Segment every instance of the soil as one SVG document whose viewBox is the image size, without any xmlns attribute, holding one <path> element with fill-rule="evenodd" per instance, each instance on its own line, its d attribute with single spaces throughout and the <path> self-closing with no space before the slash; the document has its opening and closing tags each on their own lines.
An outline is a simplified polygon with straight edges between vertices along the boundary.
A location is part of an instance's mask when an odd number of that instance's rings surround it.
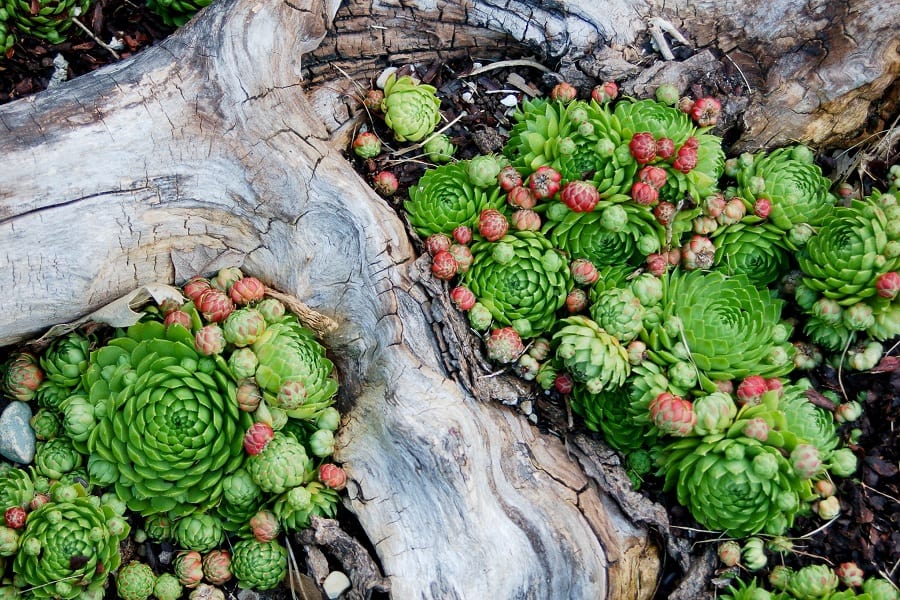
<svg viewBox="0 0 900 600">
<path fill-rule="evenodd" d="M 841 435 L 848 440 L 853 429 L 860 430 L 851 446 L 861 464 L 855 477 L 837 481 L 842 510 L 840 517 L 823 528 L 821 519 L 800 519 L 792 531 L 796 552 L 786 554 L 782 562 L 795 567 L 822 561 L 834 565 L 853 560 L 870 576 L 891 577 L 896 583 L 900 561 L 900 482 L 895 432 L 900 412 L 900 356 L 896 343 L 877 368 L 869 372 L 839 372 L 827 367 L 810 374 L 818 391 L 830 390 L 849 399 L 861 398 L 865 409 L 861 420 L 842 426 Z M 545 95 L 557 81 L 540 70 L 524 67 L 491 70 L 472 77 L 460 77 L 473 69 L 473 64 L 434 64 L 417 75 L 438 88 L 444 116 L 453 124 L 445 131 L 459 148 L 456 157 L 463 159 L 479 154 L 500 151 L 511 123 L 510 110 L 500 100 L 513 93 L 519 98 L 529 89 Z M 67 74 L 70 79 L 116 61 L 112 53 L 85 33 L 73 31 L 67 43 L 53 46 L 32 38 L 21 38 L 0 63 L 0 104 L 46 89 L 54 70 L 53 58 L 60 53 L 68 62 Z M 100 41 L 120 40 L 124 48 L 116 52 L 121 59 L 159 41 L 173 31 L 143 7 L 128 1 L 99 0 L 83 21 Z M 414 159 L 366 161 L 347 156 L 369 183 L 375 173 L 387 167 L 397 175 L 401 188 L 389 201 L 400 211 L 406 189 L 419 179 L 427 165 Z M 644 493 L 668 506 L 673 526 L 672 535 L 697 542 L 713 540 L 673 498 L 661 492 L 659 482 L 648 477 L 641 488 Z M 741 80 L 726 77 L 702 82 L 691 91 L 695 98 L 707 94 L 720 98 L 742 95 Z M 865 187 L 875 184 L 883 190 L 887 166 L 899 160 L 900 148 L 895 148 L 887 160 L 867 163 L 868 179 L 861 184 Z M 666 561 L 669 566 L 660 583 L 658 598 L 666 598 L 683 575 L 673 561 Z M 365 541 L 351 514 L 338 516 L 345 529 Z M 734 139 L 736 124 L 727 120 L 715 131 L 726 140 Z M 818 159 L 826 174 L 834 174 L 835 161 L 824 155 Z M 547 430 L 564 431 L 567 424 L 547 422 L 549 415 L 540 415 Z M 707 589 L 729 580 L 723 576 L 736 574 L 723 568 Z M 389 139 L 382 123 L 370 123 L 370 127 Z M 515 83 L 510 83 L 509 75 L 519 76 Z M 708 544 L 698 543 L 698 552 Z"/>
</svg>

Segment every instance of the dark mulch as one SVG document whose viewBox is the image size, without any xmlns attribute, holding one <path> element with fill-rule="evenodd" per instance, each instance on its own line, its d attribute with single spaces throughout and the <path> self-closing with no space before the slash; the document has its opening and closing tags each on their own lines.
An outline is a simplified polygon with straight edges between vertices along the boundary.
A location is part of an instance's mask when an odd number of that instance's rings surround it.
<svg viewBox="0 0 900 600">
<path fill-rule="evenodd" d="M 805 536 L 795 541 L 801 553 L 787 555 L 784 562 L 798 567 L 814 558 L 836 564 L 853 559 L 870 575 L 895 576 L 900 557 L 898 451 L 894 436 L 900 410 L 900 361 L 886 360 L 882 373 L 839 373 L 827 368 L 812 374 L 819 389 L 844 390 L 849 398 L 864 396 L 865 413 L 860 421 L 843 427 L 843 436 L 849 436 L 851 428 L 859 428 L 862 432 L 853 448 L 862 466 L 855 478 L 839 481 L 842 515 L 825 530 L 818 519 L 801 519 L 793 533 Z M 471 70 L 472 64 L 436 65 L 419 75 L 440 89 L 443 114 L 454 123 L 446 132 L 459 147 L 457 158 L 469 158 L 477 154 L 499 151 L 505 141 L 504 134 L 511 125 L 507 109 L 499 100 L 510 93 L 522 96 L 523 88 L 509 84 L 510 70 L 500 69 L 465 78 L 458 76 Z M 70 41 L 55 47 L 31 38 L 20 39 L 5 59 L 0 60 L 0 104 L 43 90 L 53 74 L 53 58 L 61 53 L 69 63 L 68 77 L 78 76 L 115 61 L 111 53 L 83 32 L 73 30 Z M 105 44 L 116 38 L 125 44 L 119 55 L 124 58 L 164 38 L 172 31 L 140 5 L 127 0 L 99 0 L 93 12 L 82 20 Z M 390 167 L 400 179 L 401 191 L 390 200 L 399 211 L 407 187 L 417 181 L 426 166 L 408 154 L 402 162 L 350 159 L 369 182 L 376 171 Z M 659 491 L 658 481 L 646 480 L 644 492 L 670 506 L 676 535 L 702 542 L 710 536 L 694 531 L 696 525 L 687 513 Z M 742 93 L 739 83 L 726 78 L 704 82 L 694 92 L 695 96 L 710 94 L 719 97 Z M 528 85 L 546 94 L 556 80 L 536 69 L 521 66 L 514 72 Z M 665 597 L 681 575 L 673 571 L 666 574 L 658 597 Z M 875 184 L 884 173 L 884 164 L 871 167 Z M 727 140 L 734 131 L 727 122 L 721 134 Z M 379 123 L 373 127 L 389 139 Z"/>
</svg>

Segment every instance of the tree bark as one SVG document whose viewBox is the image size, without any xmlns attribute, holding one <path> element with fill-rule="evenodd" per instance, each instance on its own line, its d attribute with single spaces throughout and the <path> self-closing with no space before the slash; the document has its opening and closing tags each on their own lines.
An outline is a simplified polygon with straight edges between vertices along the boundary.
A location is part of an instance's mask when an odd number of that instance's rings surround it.
<svg viewBox="0 0 900 600">
<path fill-rule="evenodd" d="M 479 1 L 339 2 L 219 0 L 171 38 L 138 56 L 47 92 L 0 107 L 0 249 L 8 259 L 0 281 L 10 292 L 0 320 L 0 345 L 16 343 L 98 308 L 136 287 L 154 281 L 176 282 L 232 264 L 301 299 L 339 324 L 324 340 L 340 371 L 343 421 L 336 457 L 350 474 L 348 505 L 374 545 L 395 598 L 648 598 L 654 592 L 662 556 L 649 531 L 661 533 L 665 548 L 688 571 L 687 552 L 667 537 L 665 511 L 628 492 L 614 456 L 583 437 L 570 440 L 539 431 L 510 406 L 538 400 L 524 383 L 492 373 L 479 354 L 479 342 L 446 299 L 446 290 L 428 276 L 395 212 L 357 177 L 341 153 L 358 105 L 348 96 L 389 63 L 441 61 L 468 55 L 486 61 L 534 54 L 586 87 L 593 78 L 616 79 L 637 95 L 664 81 L 676 81 L 684 88 L 710 80 L 740 82 L 747 94 L 732 93 L 732 127 L 741 108 L 748 116 L 735 148 L 752 148 L 797 139 L 821 145 L 843 142 L 864 132 L 869 104 L 894 86 L 897 67 L 897 2 L 803 3 L 779 0 L 754 9 L 717 0 L 704 3 L 506 0 L 502 3 Z M 683 59 L 659 62 L 647 43 L 650 17 L 665 18 L 687 36 L 690 44 L 672 44 Z M 834 122 L 835 107 L 844 107 L 839 128 Z"/>
</svg>

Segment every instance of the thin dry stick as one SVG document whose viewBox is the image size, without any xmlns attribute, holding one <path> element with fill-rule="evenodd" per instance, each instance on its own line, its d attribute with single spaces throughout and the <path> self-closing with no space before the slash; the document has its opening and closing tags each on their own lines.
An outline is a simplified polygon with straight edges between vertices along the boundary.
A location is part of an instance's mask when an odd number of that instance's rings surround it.
<svg viewBox="0 0 900 600">
<path fill-rule="evenodd" d="M 515 60 L 505 60 L 492 63 L 477 68 L 466 74 L 459 75 L 463 78 L 477 75 L 497 69 L 509 67 L 509 68 L 520 67 L 529 67 L 537 69 L 543 72 L 550 72 L 552 71 L 540 63 L 526 59 L 517 59 Z"/>
<path fill-rule="evenodd" d="M 71 21 L 80 28 L 92 39 L 100 46 L 109 52 L 116 60 L 120 60 L 120 55 L 110 46 L 101 40 L 87 27 L 76 18 L 72 17 Z"/>
</svg>

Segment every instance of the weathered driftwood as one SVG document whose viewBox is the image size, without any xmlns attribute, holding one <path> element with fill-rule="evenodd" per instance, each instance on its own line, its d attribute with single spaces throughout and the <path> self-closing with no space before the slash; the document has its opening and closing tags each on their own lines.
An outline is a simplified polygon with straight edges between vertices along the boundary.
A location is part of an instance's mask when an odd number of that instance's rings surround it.
<svg viewBox="0 0 900 600">
<path fill-rule="evenodd" d="M 728 3 L 538 2 L 348 2 L 338 11 L 338 1 L 219 0 L 175 36 L 134 58 L 37 96 L 0 107 L 0 250 L 8 262 L 0 277 L 8 295 L 0 320 L 0 345 L 15 343 L 84 314 L 140 285 L 155 281 L 180 282 L 193 274 L 236 263 L 271 286 L 296 296 L 338 324 L 324 339 L 340 369 L 345 417 L 337 455 L 350 473 L 349 506 L 374 545 L 394 598 L 640 598 L 652 595 L 661 561 L 648 529 L 665 534 L 665 512 L 627 493 L 612 456 L 578 438 L 569 447 L 554 435 L 541 433 L 510 408 L 532 392 L 508 376 L 493 376 L 478 355 L 478 343 L 414 254 L 401 220 L 354 173 L 340 153 L 344 125 L 358 107 L 348 98 L 354 79 L 369 80 L 387 63 L 423 62 L 469 55 L 489 60 L 535 54 L 569 77 L 616 78 L 635 94 L 668 79 L 687 84 L 701 80 L 705 69 L 728 69 L 734 64 L 751 89 L 742 146 L 753 147 L 799 138 L 829 144 L 857 134 L 864 121 L 845 110 L 837 132 L 829 120 L 836 106 L 862 106 L 889 87 L 897 67 L 897 4 L 768 2 L 757 9 Z M 687 60 L 654 64 L 655 52 L 648 50 L 650 17 L 666 19 L 685 35 L 692 48 L 674 46 Z M 653 21 L 657 36 L 672 39 L 665 22 Z M 808 49 L 825 44 L 830 51 L 818 58 Z M 685 569 L 684 549 L 668 544 Z"/>
</svg>

